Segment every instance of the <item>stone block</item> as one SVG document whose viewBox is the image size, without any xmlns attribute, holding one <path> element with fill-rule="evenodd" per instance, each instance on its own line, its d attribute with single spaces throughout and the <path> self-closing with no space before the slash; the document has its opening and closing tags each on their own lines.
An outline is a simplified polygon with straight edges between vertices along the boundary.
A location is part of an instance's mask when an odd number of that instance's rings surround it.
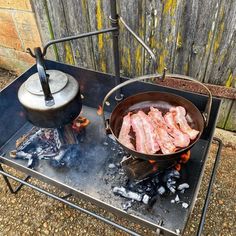
<svg viewBox="0 0 236 236">
<path fill-rule="evenodd" d="M 0 8 L 14 9 L 19 10 L 25 10 L 32 11 L 32 6 L 31 8 L 30 0 L 0 0 Z"/>
<path fill-rule="evenodd" d="M 13 14 L 15 25 L 16 23 L 18 33 L 23 45 L 23 50 L 24 50 L 28 47 L 32 48 L 37 46 L 41 46 L 41 40 L 34 13 L 30 12 L 17 11 Z"/>
<path fill-rule="evenodd" d="M 17 50 L 21 50 L 22 48 L 21 42 L 17 32 L 17 30 L 14 23 L 11 12 L 9 11 L 0 10 L 0 46 L 2 46 L 16 49 Z"/>
</svg>

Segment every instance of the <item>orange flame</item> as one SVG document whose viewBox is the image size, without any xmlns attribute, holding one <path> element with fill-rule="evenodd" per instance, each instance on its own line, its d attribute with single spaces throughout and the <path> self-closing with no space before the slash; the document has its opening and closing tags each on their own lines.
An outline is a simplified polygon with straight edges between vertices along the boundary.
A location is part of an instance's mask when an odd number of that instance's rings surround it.
<svg viewBox="0 0 236 236">
<path fill-rule="evenodd" d="M 90 123 L 89 119 L 85 118 L 87 117 L 78 116 L 73 122 L 72 124 L 72 128 L 77 132 L 79 132 L 84 128 Z"/>
<path fill-rule="evenodd" d="M 187 152 L 181 155 L 181 158 L 180 163 L 187 163 L 189 161 L 190 157 L 190 150 L 187 151 Z"/>
<path fill-rule="evenodd" d="M 102 115 L 103 109 L 102 111 L 102 107 L 103 106 L 99 105 L 97 111 L 97 113 L 100 117 Z"/>
</svg>

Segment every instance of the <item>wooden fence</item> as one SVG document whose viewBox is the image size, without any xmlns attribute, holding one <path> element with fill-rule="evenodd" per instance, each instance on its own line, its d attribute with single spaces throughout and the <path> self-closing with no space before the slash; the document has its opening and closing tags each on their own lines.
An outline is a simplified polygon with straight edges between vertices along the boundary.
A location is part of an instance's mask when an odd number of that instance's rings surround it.
<svg viewBox="0 0 236 236">
<path fill-rule="evenodd" d="M 119 13 L 128 24 L 154 51 L 158 60 L 158 72 L 162 72 L 164 67 L 167 67 L 169 72 L 189 75 L 203 82 L 230 87 L 235 87 L 236 63 L 236 7 L 235 0 L 213 0 L 209 1 L 201 0 L 117 0 Z M 109 0 L 32 0 L 41 33 L 43 43 L 51 39 L 105 28 L 111 26 L 109 21 L 110 9 Z M 76 40 L 71 43 L 58 44 L 49 50 L 49 56 L 64 62 L 109 73 L 113 72 L 112 48 L 111 35 L 107 34 L 84 39 Z M 125 29 L 121 25 L 120 42 L 121 64 L 122 74 L 130 77 L 152 72 L 150 57 Z M 223 99 L 222 109 L 217 126 L 231 130 L 236 130 L 236 100 Z"/>
</svg>

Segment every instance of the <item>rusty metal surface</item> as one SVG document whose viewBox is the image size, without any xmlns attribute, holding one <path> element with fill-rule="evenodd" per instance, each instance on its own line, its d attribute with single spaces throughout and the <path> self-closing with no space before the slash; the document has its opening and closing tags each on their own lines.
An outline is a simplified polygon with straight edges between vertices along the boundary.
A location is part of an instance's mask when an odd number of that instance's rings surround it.
<svg viewBox="0 0 236 236">
<path fill-rule="evenodd" d="M 163 82 L 160 81 L 160 82 L 155 81 L 155 83 L 160 84 L 160 85 L 174 88 L 181 89 L 187 91 L 199 93 L 204 94 L 206 94 L 206 92 L 201 86 L 189 81 L 182 80 L 168 77 L 167 76 Z M 222 86 L 210 84 L 205 84 L 209 89 L 211 92 L 213 96 L 218 97 L 232 99 L 236 99 L 236 89 L 234 88 L 229 88 Z"/>
</svg>

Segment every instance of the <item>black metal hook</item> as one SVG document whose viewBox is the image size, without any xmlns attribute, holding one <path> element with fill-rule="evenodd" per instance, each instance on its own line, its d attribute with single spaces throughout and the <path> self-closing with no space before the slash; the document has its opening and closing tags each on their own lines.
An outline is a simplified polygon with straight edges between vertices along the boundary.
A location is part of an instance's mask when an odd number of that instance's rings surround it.
<svg viewBox="0 0 236 236">
<path fill-rule="evenodd" d="M 36 56 L 35 56 L 30 48 L 27 48 L 26 51 L 28 53 L 34 58 L 36 58 Z"/>
</svg>

